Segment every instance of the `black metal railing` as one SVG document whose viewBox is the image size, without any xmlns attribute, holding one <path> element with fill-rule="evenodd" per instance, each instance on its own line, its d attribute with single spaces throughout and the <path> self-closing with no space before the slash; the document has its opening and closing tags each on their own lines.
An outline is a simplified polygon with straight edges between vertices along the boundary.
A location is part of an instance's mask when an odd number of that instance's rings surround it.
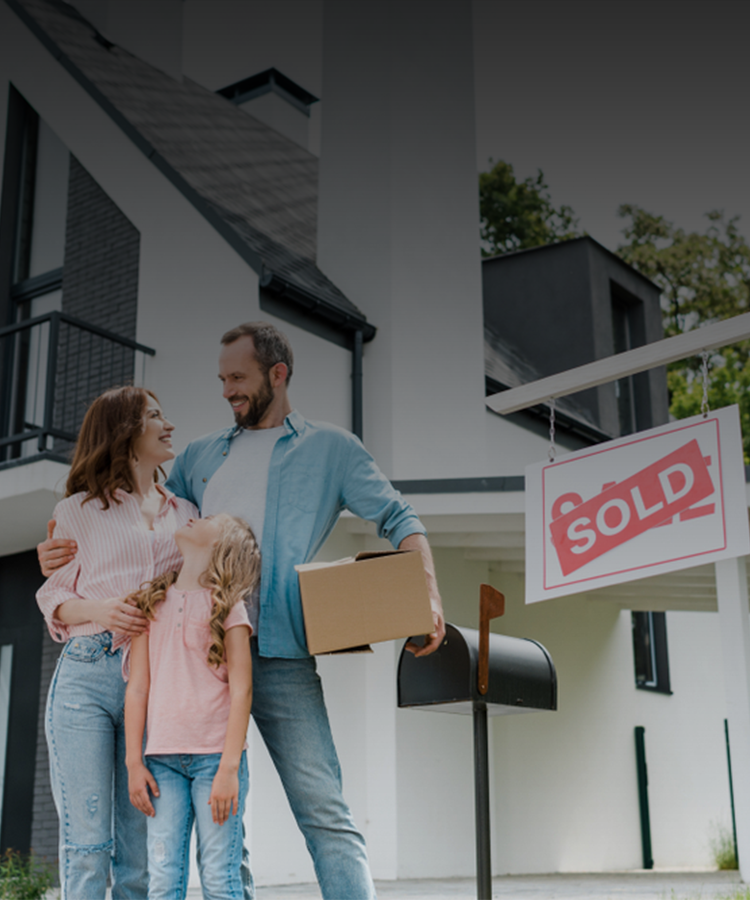
<svg viewBox="0 0 750 900">
<path fill-rule="evenodd" d="M 41 454 L 67 458 L 89 403 L 102 391 L 114 385 L 132 383 L 137 376 L 138 362 L 143 373 L 146 355 L 156 355 L 153 349 L 62 312 L 55 311 L 0 328 L 0 371 L 2 378 L 0 393 L 0 464 L 33 459 Z"/>
</svg>

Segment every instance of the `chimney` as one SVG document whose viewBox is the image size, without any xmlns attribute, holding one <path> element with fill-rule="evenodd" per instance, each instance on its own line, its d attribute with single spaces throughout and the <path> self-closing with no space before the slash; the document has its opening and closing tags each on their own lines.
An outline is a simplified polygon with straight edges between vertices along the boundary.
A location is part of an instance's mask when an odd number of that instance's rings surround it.
<svg viewBox="0 0 750 900">
<path fill-rule="evenodd" d="M 310 106 L 319 101 L 316 97 L 274 68 L 269 69 L 216 91 L 241 108 L 309 151 L 309 134 Z"/>
</svg>

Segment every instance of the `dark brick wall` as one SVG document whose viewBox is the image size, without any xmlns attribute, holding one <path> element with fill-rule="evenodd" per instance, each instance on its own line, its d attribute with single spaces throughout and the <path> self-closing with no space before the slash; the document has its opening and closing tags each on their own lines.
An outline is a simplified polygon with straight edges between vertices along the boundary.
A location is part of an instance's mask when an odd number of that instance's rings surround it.
<svg viewBox="0 0 750 900">
<path fill-rule="evenodd" d="M 44 721 L 47 692 L 62 646 L 50 638 L 46 626 L 42 624 L 44 634 L 43 638 L 36 760 L 36 774 L 34 788 L 31 840 L 31 846 L 37 856 L 44 858 L 51 863 L 58 858 L 58 820 L 50 787 L 47 743 L 45 738 Z"/>
<path fill-rule="evenodd" d="M 71 154 L 63 282 L 63 311 L 104 329 L 134 340 L 136 335 L 140 235 L 138 231 L 78 161 Z M 55 426 L 76 433 L 89 402 L 107 387 L 133 381 L 134 352 L 112 342 L 64 324 L 61 330 L 55 413 Z M 59 441 L 55 449 L 64 449 Z"/>
<path fill-rule="evenodd" d="M 135 339 L 136 333 L 137 298 L 140 236 L 138 231 L 72 154 L 70 166 L 64 268 L 63 311 L 123 336 Z"/>
</svg>

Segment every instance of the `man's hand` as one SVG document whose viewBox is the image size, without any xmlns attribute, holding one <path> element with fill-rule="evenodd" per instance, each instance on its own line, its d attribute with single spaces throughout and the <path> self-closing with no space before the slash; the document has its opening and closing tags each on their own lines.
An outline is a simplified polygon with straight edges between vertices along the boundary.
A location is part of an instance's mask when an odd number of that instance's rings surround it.
<svg viewBox="0 0 750 900">
<path fill-rule="evenodd" d="M 237 771 L 222 770 L 221 763 L 212 783 L 211 793 L 208 802 L 212 809 L 212 819 L 215 824 L 223 825 L 231 814 L 236 815 L 238 811 L 239 781 Z"/>
<path fill-rule="evenodd" d="M 65 565 L 73 559 L 77 551 L 77 545 L 75 541 L 66 539 L 54 539 L 53 536 L 56 523 L 54 519 L 48 522 L 48 533 L 45 541 L 37 545 L 37 550 L 41 571 L 44 576 L 48 577 L 57 569 Z"/>
<path fill-rule="evenodd" d="M 128 767 L 128 785 L 131 804 L 149 817 L 155 816 L 155 811 L 150 796 L 149 789 L 155 798 L 159 796 L 158 786 L 150 771 L 142 761 Z"/>
<path fill-rule="evenodd" d="M 417 657 L 426 656 L 436 651 L 445 638 L 445 625 L 441 600 L 436 579 L 433 559 L 429 545 L 424 535 L 417 533 L 408 536 L 402 540 L 398 548 L 402 550 L 418 550 L 422 555 L 425 572 L 432 610 L 434 626 L 434 631 L 425 637 L 425 641 L 422 647 L 413 642 L 408 642 L 405 648 Z"/>
<path fill-rule="evenodd" d="M 435 627 L 434 631 L 425 637 L 424 643 L 421 647 L 417 644 L 411 641 L 406 644 L 405 649 L 414 654 L 415 657 L 419 657 L 429 655 L 437 650 L 445 638 L 445 624 L 442 611 L 438 611 L 433 608 L 433 619 Z"/>
</svg>

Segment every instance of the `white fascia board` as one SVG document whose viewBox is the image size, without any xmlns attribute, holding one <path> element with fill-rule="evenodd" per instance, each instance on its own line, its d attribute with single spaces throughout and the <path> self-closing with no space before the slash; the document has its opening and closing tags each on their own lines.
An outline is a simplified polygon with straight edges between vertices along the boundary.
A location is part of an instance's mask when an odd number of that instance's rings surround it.
<svg viewBox="0 0 750 900">
<path fill-rule="evenodd" d="M 750 339 L 750 313 L 738 316 L 696 329 L 680 335 L 655 342 L 489 396 L 485 401 L 487 406 L 495 412 L 505 415 L 522 410 L 553 398 L 565 396 L 653 368 L 693 356 L 702 352 Z"/>
</svg>

